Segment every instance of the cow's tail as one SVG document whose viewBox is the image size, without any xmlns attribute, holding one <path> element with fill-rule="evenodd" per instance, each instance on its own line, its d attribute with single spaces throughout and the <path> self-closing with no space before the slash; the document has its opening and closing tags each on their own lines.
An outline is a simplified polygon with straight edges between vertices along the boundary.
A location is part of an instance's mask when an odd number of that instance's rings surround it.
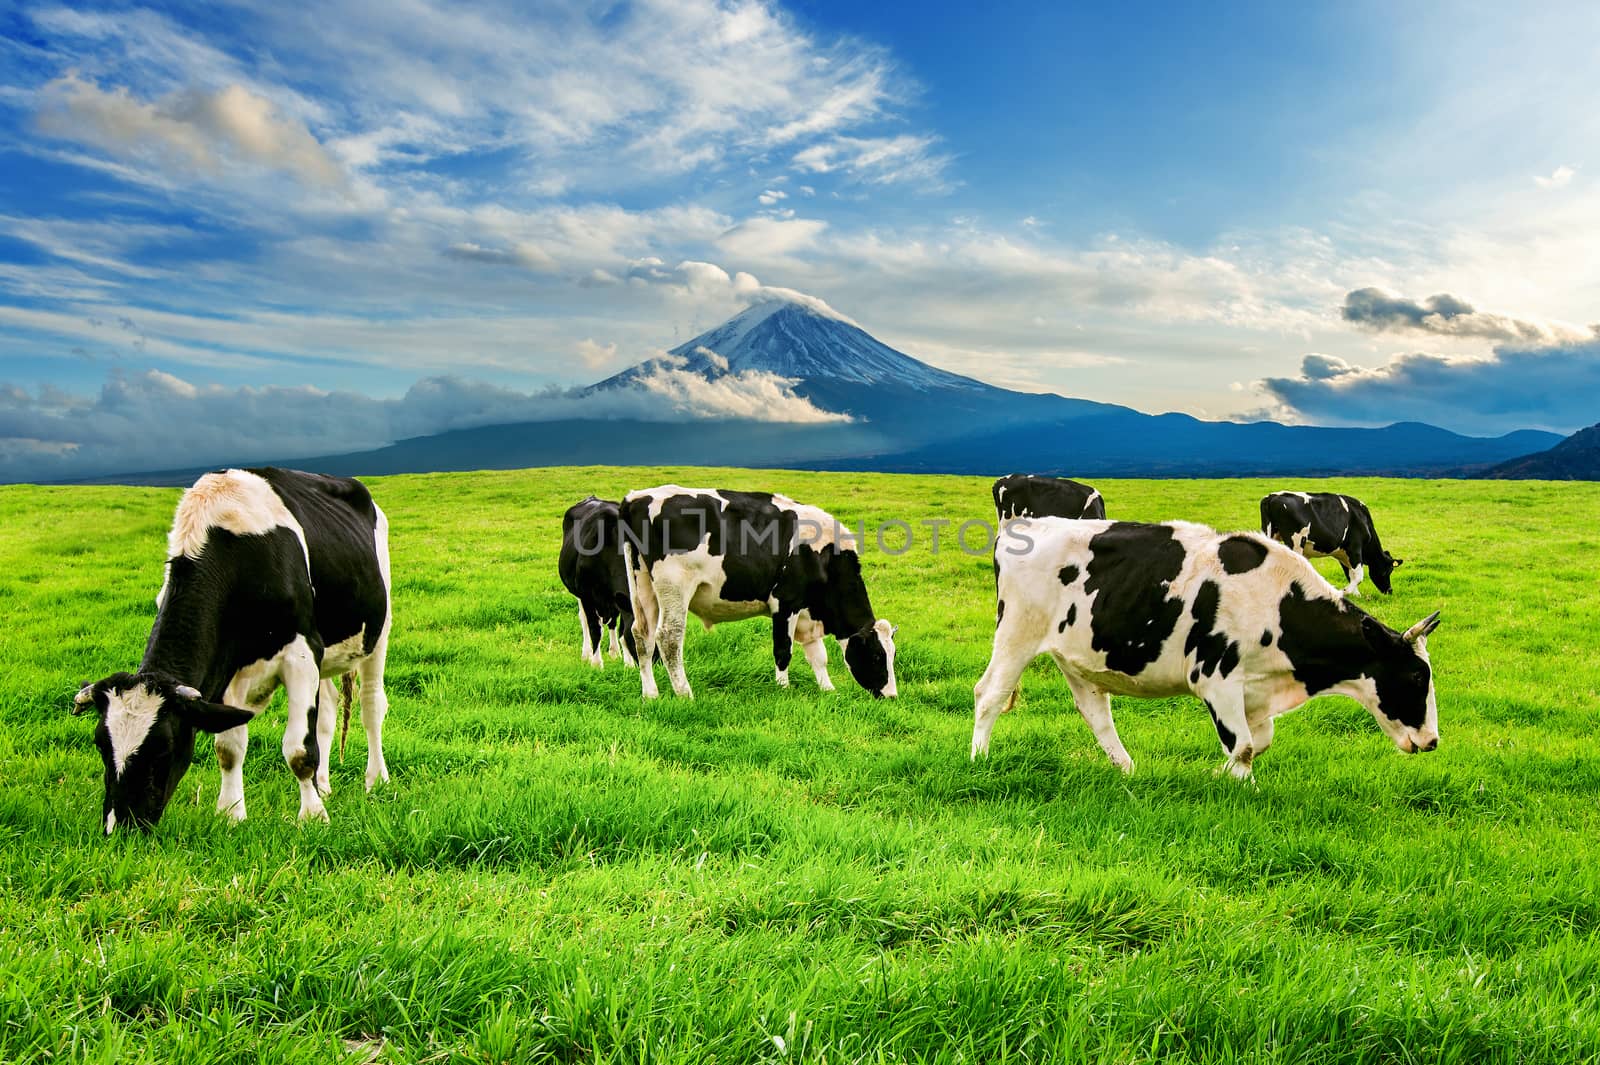
<svg viewBox="0 0 1600 1065">
<path fill-rule="evenodd" d="M 1265 496 L 1260 502 L 1260 513 L 1261 529 L 1262 533 L 1270 536 L 1272 532 L 1270 509 L 1272 498 L 1271 496 Z"/>
<path fill-rule="evenodd" d="M 340 684 L 341 725 L 339 751 L 341 764 L 344 760 L 345 748 L 352 705 L 355 695 L 355 687 L 357 680 L 357 674 L 352 671 L 346 673 L 341 677 Z"/>
</svg>

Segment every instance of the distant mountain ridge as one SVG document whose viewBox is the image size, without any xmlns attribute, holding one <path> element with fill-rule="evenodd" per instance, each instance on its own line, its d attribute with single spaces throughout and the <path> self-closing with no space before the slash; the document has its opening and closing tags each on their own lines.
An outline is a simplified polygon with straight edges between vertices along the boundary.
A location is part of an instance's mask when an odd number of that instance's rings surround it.
<svg viewBox="0 0 1600 1065">
<path fill-rule="evenodd" d="M 847 421 L 792 423 L 729 417 L 689 419 L 665 409 L 659 419 L 636 413 L 611 417 L 577 417 L 568 403 L 561 418 L 465 429 L 403 440 L 361 453 L 287 460 L 286 465 L 329 473 L 372 474 L 593 464 L 694 465 L 985 474 L 1021 471 L 1091 476 L 1167 477 L 1384 475 L 1401 476 L 1471 476 L 1561 443 L 1557 434 L 1528 430 L 1482 439 L 1412 422 L 1371 429 L 1203 421 L 1180 413 L 1152 415 L 1122 406 L 1057 395 L 1014 392 L 924 363 L 883 343 L 818 300 L 766 298 L 657 358 L 634 365 L 572 395 L 602 401 L 628 388 L 654 398 L 653 377 L 670 373 L 722 384 L 733 375 L 772 374 L 818 410 L 849 417 Z M 193 471 L 171 472 L 103 480 L 179 483 Z"/>
<path fill-rule="evenodd" d="M 1479 473 L 1479 477 L 1505 479 L 1577 480 L 1600 480 L 1600 423 L 1578 431 L 1547 450 L 1502 462 Z"/>
</svg>

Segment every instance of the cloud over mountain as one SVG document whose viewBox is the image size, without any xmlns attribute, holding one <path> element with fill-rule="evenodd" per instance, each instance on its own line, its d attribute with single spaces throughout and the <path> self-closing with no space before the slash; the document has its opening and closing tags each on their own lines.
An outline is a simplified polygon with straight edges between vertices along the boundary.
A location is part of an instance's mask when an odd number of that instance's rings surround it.
<svg viewBox="0 0 1600 1065">
<path fill-rule="evenodd" d="M 113 373 L 96 396 L 79 396 L 49 386 L 33 393 L 15 385 L 0 384 L 0 480 L 47 480 L 230 462 L 267 461 L 374 448 L 396 440 L 479 426 L 575 418 L 598 419 L 634 418 L 666 422 L 729 418 L 803 424 L 848 421 L 793 393 L 790 380 L 759 370 L 729 374 L 713 381 L 680 367 L 664 355 L 627 387 L 591 394 L 555 389 L 529 393 L 447 375 L 419 380 L 399 399 L 380 399 L 353 392 L 300 387 L 245 387 L 199 386 L 156 369 L 136 374 Z"/>
<path fill-rule="evenodd" d="M 1420 352 L 1397 354 L 1381 367 L 1361 367 L 1334 356 L 1315 354 L 1304 357 L 1300 376 L 1268 378 L 1256 384 L 1279 408 L 1267 413 L 1292 413 L 1310 421 L 1365 423 L 1421 421 L 1475 434 L 1499 433 L 1532 426 L 1567 433 L 1594 420 L 1600 389 L 1600 339 L 1537 346 L 1501 344 L 1487 357 L 1463 357 Z"/>
</svg>

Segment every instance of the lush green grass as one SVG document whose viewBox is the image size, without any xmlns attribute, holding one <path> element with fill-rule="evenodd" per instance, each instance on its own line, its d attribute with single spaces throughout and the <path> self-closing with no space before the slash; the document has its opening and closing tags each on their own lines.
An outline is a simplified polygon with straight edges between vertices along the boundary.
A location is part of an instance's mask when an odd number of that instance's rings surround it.
<svg viewBox="0 0 1600 1065">
<path fill-rule="evenodd" d="M 393 524 L 396 621 L 389 664 L 388 787 L 364 797 L 360 729 L 333 771 L 332 825 L 295 826 L 296 789 L 276 750 L 282 699 L 257 729 L 245 775 L 251 820 L 233 828 L 215 818 L 216 762 L 205 749 L 152 837 L 100 839 L 100 767 L 87 720 L 67 714 L 77 683 L 136 665 L 149 626 L 175 490 L 0 488 L 0 1060 L 239 1061 L 754 1061 L 1574 1061 L 1600 1058 L 1600 865 L 1597 860 L 1600 494 L 1595 486 L 1399 481 L 1340 482 L 1370 502 L 1392 551 L 1406 558 L 1391 599 L 1369 592 L 1365 606 L 1397 626 L 1442 607 L 1445 625 L 1430 643 L 1438 675 L 1442 748 L 1432 756 L 1401 756 L 1355 703 L 1324 698 L 1284 720 L 1251 785 L 1211 776 L 1222 757 L 1206 712 L 1196 701 L 1118 702 L 1119 727 L 1139 771 L 1125 779 L 1104 759 L 1051 666 L 1035 664 L 1018 711 L 1000 720 L 990 761 L 968 764 L 972 693 L 992 638 L 993 582 L 988 557 L 925 550 L 866 560 L 875 606 L 900 625 L 899 700 L 875 702 L 854 687 L 833 648 L 838 694 L 819 695 L 798 657 L 791 690 L 774 688 L 767 626 L 757 621 L 690 635 L 686 657 L 697 700 L 642 702 L 636 672 L 580 663 L 576 611 L 554 576 L 561 510 L 573 499 L 666 481 L 777 488 L 853 521 L 985 518 L 989 488 L 977 479 L 716 471 L 586 469 L 387 478 L 372 483 Z M 1266 481 L 1103 482 L 1113 515 L 1251 527 Z"/>
</svg>

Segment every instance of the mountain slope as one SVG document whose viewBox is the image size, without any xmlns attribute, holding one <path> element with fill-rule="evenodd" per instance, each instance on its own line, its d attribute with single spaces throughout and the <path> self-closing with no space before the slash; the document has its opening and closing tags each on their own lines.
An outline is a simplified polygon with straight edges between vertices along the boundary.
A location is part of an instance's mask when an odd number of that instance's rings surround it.
<svg viewBox="0 0 1600 1065">
<path fill-rule="evenodd" d="M 1506 461 L 1478 473 L 1478 477 L 1506 479 L 1582 480 L 1600 480 L 1600 423 L 1579 431 L 1548 450 Z"/>
</svg>

